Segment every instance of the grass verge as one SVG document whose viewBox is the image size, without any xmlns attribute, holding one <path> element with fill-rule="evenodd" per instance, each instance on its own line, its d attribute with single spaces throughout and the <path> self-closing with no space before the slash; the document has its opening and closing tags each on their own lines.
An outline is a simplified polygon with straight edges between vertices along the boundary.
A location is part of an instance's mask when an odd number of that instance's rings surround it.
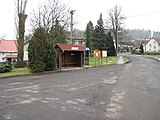
<svg viewBox="0 0 160 120">
<path fill-rule="evenodd" d="M 10 72 L 4 73 L 0 73 L 0 77 L 6 77 L 11 76 L 24 75 L 32 73 L 31 72 L 29 68 L 25 67 L 26 68 L 13 68 Z"/>
<path fill-rule="evenodd" d="M 113 64 L 117 64 L 117 57 L 115 56 L 109 56 L 111 57 L 103 58 L 98 60 L 97 58 L 95 62 L 95 58 L 91 57 L 90 57 L 89 61 L 89 65 L 94 67 L 95 66 L 99 66 Z M 0 78 L 12 76 L 23 75 L 31 74 L 31 72 L 29 68 L 25 67 L 26 68 L 13 68 L 10 72 L 4 73 L 0 73 Z M 127 58 L 127 57 L 123 59 L 129 60 Z"/>
<path fill-rule="evenodd" d="M 128 63 L 129 62 L 129 58 L 124 56 L 124 58 L 123 56 L 124 63 Z"/>
<path fill-rule="evenodd" d="M 89 65 L 92 66 L 97 66 L 111 64 L 117 64 L 117 57 L 115 56 L 110 56 L 109 58 L 108 56 L 106 60 L 106 58 L 96 59 L 92 57 L 90 57 L 89 61 Z"/>
</svg>

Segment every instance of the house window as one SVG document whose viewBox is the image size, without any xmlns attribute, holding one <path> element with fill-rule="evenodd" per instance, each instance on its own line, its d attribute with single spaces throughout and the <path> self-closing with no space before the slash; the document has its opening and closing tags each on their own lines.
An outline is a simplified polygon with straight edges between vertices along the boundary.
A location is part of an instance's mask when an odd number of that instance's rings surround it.
<svg viewBox="0 0 160 120">
<path fill-rule="evenodd" d="M 80 41 L 79 42 L 82 46 L 82 41 Z"/>
<path fill-rule="evenodd" d="M 75 41 L 73 41 L 73 44 L 75 44 Z"/>
<path fill-rule="evenodd" d="M 149 48 L 150 47 L 153 45 L 149 44 Z"/>
<path fill-rule="evenodd" d="M 80 43 L 77 41 L 75 41 L 75 44 L 78 45 Z"/>
<path fill-rule="evenodd" d="M 156 41 L 154 41 L 154 44 L 156 44 Z"/>
<path fill-rule="evenodd" d="M 156 46 L 154 46 L 154 49 L 156 49 Z"/>
</svg>

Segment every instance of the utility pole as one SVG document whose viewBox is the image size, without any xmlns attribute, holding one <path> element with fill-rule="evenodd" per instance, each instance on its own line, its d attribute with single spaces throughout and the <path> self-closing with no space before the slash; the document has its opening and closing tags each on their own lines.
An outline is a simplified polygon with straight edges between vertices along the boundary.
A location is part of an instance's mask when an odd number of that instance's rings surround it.
<svg viewBox="0 0 160 120">
<path fill-rule="evenodd" d="M 71 17 L 71 21 L 70 25 L 71 29 L 70 38 L 72 45 L 73 43 L 73 37 L 72 39 L 73 35 L 73 15 L 75 11 L 76 10 L 72 10 L 70 11 Z"/>
</svg>

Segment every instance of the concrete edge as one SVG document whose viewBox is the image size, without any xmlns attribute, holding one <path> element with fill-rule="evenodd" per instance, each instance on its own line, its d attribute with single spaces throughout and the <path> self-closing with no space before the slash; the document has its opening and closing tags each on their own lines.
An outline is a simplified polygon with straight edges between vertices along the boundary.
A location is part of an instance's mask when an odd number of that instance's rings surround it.
<svg viewBox="0 0 160 120">
<path fill-rule="evenodd" d="M 127 62 L 124 62 L 124 64 L 130 63 L 130 58 L 127 56 L 123 56 L 129 59 L 128 60 Z"/>
<path fill-rule="evenodd" d="M 92 66 L 82 67 L 78 69 L 65 69 L 67 70 L 63 69 L 58 69 L 54 71 L 47 71 L 39 73 L 33 73 L 18 75 L 12 76 L 8 76 L 0 77 L 0 79 L 12 78 L 11 77 L 13 78 L 16 77 L 29 76 L 39 75 L 48 74 L 58 73 L 62 72 L 66 72 L 78 70 L 88 69 L 93 68 L 97 68 L 109 66 L 119 65 L 121 64 L 104 64 L 106 65 Z M 127 57 L 129 60 L 128 62 L 124 62 L 124 64 L 126 64 L 130 62 L 130 59 Z"/>
<path fill-rule="evenodd" d="M 150 56 L 146 55 L 148 56 L 144 56 L 144 57 L 156 60 L 160 62 L 160 58 L 158 57 Z"/>
<path fill-rule="evenodd" d="M 123 58 L 123 64 L 122 62 L 119 64 L 118 62 L 117 65 L 122 65 L 125 64 L 130 63 L 130 58 L 127 56 L 122 56 Z M 126 62 L 124 61 L 124 57 L 128 58 L 128 61 Z"/>
</svg>

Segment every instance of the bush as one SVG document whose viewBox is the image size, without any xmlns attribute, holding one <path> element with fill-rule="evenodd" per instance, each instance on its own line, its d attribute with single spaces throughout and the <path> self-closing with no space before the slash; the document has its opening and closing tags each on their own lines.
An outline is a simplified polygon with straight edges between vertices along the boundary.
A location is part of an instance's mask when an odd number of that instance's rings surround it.
<svg viewBox="0 0 160 120">
<path fill-rule="evenodd" d="M 9 72 L 12 70 L 12 67 L 8 65 L 1 65 L 0 68 L 0 73 L 4 73 Z"/>
<path fill-rule="evenodd" d="M 29 67 L 30 68 L 32 72 L 40 72 L 54 70 L 56 62 L 56 53 L 55 49 L 53 45 L 48 39 L 48 35 L 47 31 L 43 28 L 37 28 L 34 33 L 32 39 L 30 40 L 28 49 Z"/>
<path fill-rule="evenodd" d="M 147 52 L 144 54 L 149 55 L 160 55 L 160 52 Z"/>
</svg>

